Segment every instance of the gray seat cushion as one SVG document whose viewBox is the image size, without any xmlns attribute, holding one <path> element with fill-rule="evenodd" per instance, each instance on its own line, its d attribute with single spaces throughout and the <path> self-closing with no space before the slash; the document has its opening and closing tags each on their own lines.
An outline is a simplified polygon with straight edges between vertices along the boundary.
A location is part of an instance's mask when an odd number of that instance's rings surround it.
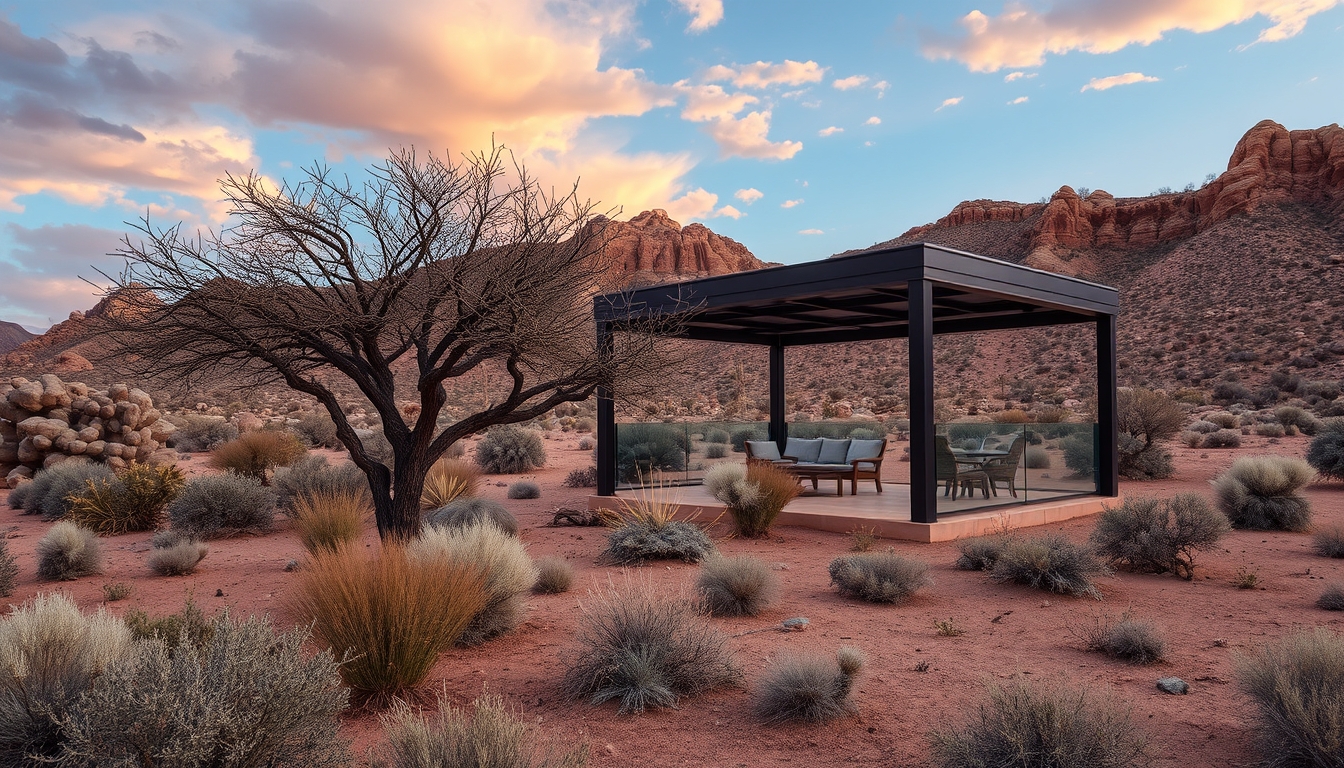
<svg viewBox="0 0 1344 768">
<path fill-rule="evenodd" d="M 751 454 L 753 458 L 772 461 L 780 460 L 781 458 L 777 443 L 773 441 L 746 441 L 751 449 Z"/>
<path fill-rule="evenodd" d="M 884 441 L 880 439 L 871 440 L 865 439 L 852 439 L 845 460 L 850 462 L 861 459 L 879 458 L 883 447 Z M 871 463 L 863 463 L 858 466 L 859 470 L 870 471 L 874 469 L 875 465 Z"/>
<path fill-rule="evenodd" d="M 840 439 L 822 438 L 822 445 L 816 462 L 823 464 L 836 464 L 847 463 L 846 457 L 851 443 L 851 439 Z"/>
<path fill-rule="evenodd" d="M 852 469 L 852 465 L 848 464 L 814 463 L 800 463 L 796 466 L 810 470 L 830 471 L 843 472 L 848 472 Z"/>
<path fill-rule="evenodd" d="M 801 463 L 813 463 L 817 462 L 822 446 L 822 439 L 810 439 L 788 438 L 783 455 L 795 458 Z"/>
</svg>

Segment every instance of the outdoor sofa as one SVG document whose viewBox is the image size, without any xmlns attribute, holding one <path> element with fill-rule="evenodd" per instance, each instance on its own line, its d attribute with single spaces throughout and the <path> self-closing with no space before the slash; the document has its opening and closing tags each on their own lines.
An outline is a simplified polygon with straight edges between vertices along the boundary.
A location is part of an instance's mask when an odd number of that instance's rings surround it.
<svg viewBox="0 0 1344 768">
<path fill-rule="evenodd" d="M 874 480 L 877 492 L 882 493 L 881 466 L 887 446 L 887 439 L 843 439 L 821 438 L 810 439 L 788 438 L 782 455 L 775 441 L 746 441 L 745 446 L 748 463 L 757 462 L 771 463 L 803 479 L 809 479 L 816 490 L 820 479 L 837 479 L 837 496 L 843 496 L 843 481 L 850 480 L 852 495 L 856 495 L 858 480 Z"/>
</svg>

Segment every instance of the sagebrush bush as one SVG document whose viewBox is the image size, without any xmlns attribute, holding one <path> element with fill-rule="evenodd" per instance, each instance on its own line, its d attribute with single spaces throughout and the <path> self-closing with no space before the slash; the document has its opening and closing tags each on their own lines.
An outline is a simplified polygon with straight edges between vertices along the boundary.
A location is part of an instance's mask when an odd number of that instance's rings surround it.
<svg viewBox="0 0 1344 768">
<path fill-rule="evenodd" d="M 712 428 L 705 431 L 704 436 L 704 442 L 712 444 L 721 444 L 725 445 L 730 444 L 731 437 L 726 430 L 716 428 Z"/>
<path fill-rule="evenodd" d="M 176 429 L 172 437 L 173 446 L 179 451 L 192 453 L 209 451 L 239 437 L 238 429 L 224 418 L 193 414 L 171 418 Z"/>
<path fill-rule="evenodd" d="M 799 494 L 800 490 L 797 478 L 786 471 L 767 463 L 755 463 L 749 466 L 737 464 L 718 464 L 706 471 L 704 485 L 714 497 L 726 505 L 735 525 L 738 534 L 748 538 L 757 538 L 765 536 L 784 507 Z"/>
<path fill-rule="evenodd" d="M 18 566 L 15 558 L 8 548 L 8 541 L 0 538 L 0 597 L 8 597 L 12 595 L 17 583 L 19 572 Z"/>
<path fill-rule="evenodd" d="M 336 425 L 330 415 L 325 412 L 308 412 L 300 416 L 296 422 L 288 427 L 310 448 L 325 448 L 338 449 L 343 446 L 337 435 Z"/>
<path fill-rule="evenodd" d="M 957 540 L 957 547 L 960 554 L 955 564 L 958 569 L 966 570 L 991 571 L 1009 540 L 1006 534 L 993 534 L 984 536 L 966 538 Z"/>
<path fill-rule="evenodd" d="M 491 523 L 510 535 L 517 535 L 519 528 L 517 518 L 500 503 L 491 499 L 461 497 L 438 509 L 426 513 L 424 519 L 425 525 L 443 528 L 463 528 L 483 521 Z"/>
<path fill-rule="evenodd" d="M 831 581 L 843 595 L 871 602 L 899 604 L 908 600 L 917 590 L 930 583 L 927 563 L 890 552 L 846 555 L 833 560 L 828 568 Z"/>
<path fill-rule="evenodd" d="M 856 648 L 846 646 L 839 649 L 834 659 L 818 654 L 786 656 L 778 660 L 770 667 L 755 696 L 754 707 L 756 714 L 767 722 L 776 723 L 794 720 L 820 722 L 837 717 L 854 709 L 850 696 L 854 681 L 864 664 L 864 658 Z"/>
<path fill-rule="evenodd" d="M 1026 449 L 1024 461 L 1026 468 L 1033 469 L 1050 469 L 1052 464 L 1050 456 L 1042 446 L 1031 446 Z"/>
<path fill-rule="evenodd" d="M 1294 426 L 1305 435 L 1314 435 L 1321 426 L 1319 421 L 1311 412 L 1296 406 L 1283 406 L 1275 409 L 1274 414 L 1276 420 L 1285 427 Z"/>
<path fill-rule="evenodd" d="M 1095 469 L 1094 464 L 1094 446 L 1092 437 L 1088 435 L 1071 435 L 1059 440 L 1058 446 L 1063 453 L 1066 467 L 1076 475 L 1092 475 Z"/>
<path fill-rule="evenodd" d="M 1317 599 L 1316 606 L 1324 610 L 1339 611 L 1344 611 L 1344 584 L 1335 583 L 1328 586 Z"/>
<path fill-rule="evenodd" d="M 697 589 L 703 597 L 710 613 L 717 616 L 753 616 L 759 614 L 773 602 L 778 588 L 778 580 L 768 565 L 759 559 L 751 556 L 744 555 L 735 557 L 714 556 L 707 558 L 702 564 L 696 583 Z"/>
<path fill-rule="evenodd" d="M 370 557 L 359 547 L 349 546 L 317 553 L 300 572 L 292 604 L 296 613 L 312 623 L 314 635 L 343 660 L 338 670 L 344 682 L 361 697 L 380 699 L 418 686 L 431 670 L 440 652 L 451 646 L 485 603 L 483 575 L 468 565 L 439 558 L 412 558 L 402 546 L 386 545 Z"/>
<path fill-rule="evenodd" d="M 1313 548 L 1318 555 L 1330 558 L 1344 558 L 1344 527 L 1336 526 L 1318 531 L 1313 537 Z"/>
<path fill-rule="evenodd" d="M 1225 412 L 1214 412 L 1204 415 L 1203 420 L 1214 425 L 1220 429 L 1236 429 L 1240 427 L 1240 419 L 1236 414 Z"/>
<path fill-rule="evenodd" d="M 1226 517 L 1214 509 L 1202 495 L 1185 493 L 1166 499 L 1127 497 L 1118 508 L 1106 507 L 1098 517 L 1096 526 L 1091 535 L 1091 542 L 1101 556 L 1113 564 L 1124 563 L 1133 569 L 1164 573 L 1169 572 L 1188 580 L 1193 578 L 1195 553 L 1213 549 L 1229 528 Z"/>
<path fill-rule="evenodd" d="M 523 543 L 486 520 L 461 528 L 447 528 L 427 527 L 418 538 L 409 545 L 408 552 L 413 559 L 428 563 L 442 561 L 462 566 L 482 574 L 484 601 L 455 641 L 463 645 L 476 645 L 510 631 L 520 623 L 526 611 L 526 597 L 537 580 L 537 571 Z"/>
<path fill-rule="evenodd" d="M 619 511 L 603 510 L 608 524 L 614 526 L 607 536 L 607 545 L 599 557 L 602 562 L 621 565 L 637 565 L 649 560 L 672 559 L 690 563 L 700 562 L 715 551 L 714 545 L 702 528 L 690 522 L 675 520 L 673 516 L 678 506 L 674 501 L 660 500 L 651 494 L 631 502 L 622 501 L 623 508 Z"/>
<path fill-rule="evenodd" d="M 220 475 L 205 475 L 191 478 L 167 509 L 170 526 L 173 530 L 188 536 L 207 539 L 225 536 L 248 530 L 266 531 L 272 526 L 278 497 L 256 479 L 232 473 L 225 473 Z"/>
<path fill-rule="evenodd" d="M 22 499 L 24 514 L 40 514 L 46 521 L 62 519 L 69 511 L 71 505 L 70 496 L 86 489 L 89 481 L 99 482 L 113 480 L 115 476 L 112 470 L 102 464 L 97 464 L 82 458 L 73 458 L 37 472 Z"/>
<path fill-rule="evenodd" d="M 69 597 L 57 592 L 38 595 L 0 620 L 0 762 L 7 766 L 37 766 L 55 763 L 66 740 L 62 725 L 72 706 L 111 662 L 123 655 L 131 643 L 131 633 L 121 621 L 100 610 L 94 614 L 83 614 Z"/>
<path fill-rule="evenodd" d="M 26 499 L 32 488 L 32 483 L 30 479 L 19 483 L 20 484 L 10 490 L 7 499 L 7 504 L 10 509 L 19 510 L 24 509 Z"/>
<path fill-rule="evenodd" d="M 46 580 L 71 580 L 83 576 L 99 573 L 102 567 L 102 548 L 96 533 L 67 521 L 60 521 L 54 525 L 38 543 L 36 549 L 38 560 L 37 571 L 39 578 Z"/>
<path fill-rule="evenodd" d="M 1093 583 L 1093 579 L 1108 572 L 1107 568 L 1089 551 L 1058 535 L 1047 535 L 1033 538 L 1012 538 L 1005 544 L 989 576 L 995 581 L 1016 583 L 1057 593 L 1076 595 L 1087 595 L 1100 598 L 1100 594 Z"/>
<path fill-rule="evenodd" d="M 1187 448 L 1194 449 L 1199 447 L 1203 439 L 1203 435 L 1197 432 L 1191 431 L 1185 431 L 1180 434 L 1179 439 L 1182 444 Z"/>
<path fill-rule="evenodd" d="M 1344 481 L 1344 430 L 1322 430 L 1311 442 L 1306 453 L 1306 460 L 1323 478 Z"/>
<path fill-rule="evenodd" d="M 213 637 L 216 627 L 216 621 L 206 615 L 189 597 L 180 612 L 152 616 L 140 609 L 132 608 L 125 613 L 124 622 L 136 641 L 153 639 L 162 643 L 171 651 L 184 644 L 197 649 L 204 648 Z"/>
<path fill-rule="evenodd" d="M 595 467 L 584 467 L 571 470 L 566 477 L 563 483 L 565 487 L 574 488 L 589 488 L 596 487 L 597 483 L 597 472 Z"/>
<path fill-rule="evenodd" d="M 441 694 L 436 713 L 428 716 L 401 701 L 395 702 L 391 712 L 382 719 L 388 741 L 380 760 L 375 761 L 374 768 L 580 768 L 586 764 L 588 752 L 587 743 L 581 743 L 567 752 L 559 752 L 555 744 L 543 744 L 537 733 L 535 725 L 507 707 L 502 697 L 487 693 L 472 701 L 470 717 Z"/>
<path fill-rule="evenodd" d="M 727 637 L 713 628 L 701 601 L 683 591 L 671 591 L 645 581 L 627 584 L 624 590 L 613 588 L 591 595 L 580 619 L 575 650 L 568 657 L 563 687 L 572 699 L 586 699 L 596 705 L 615 699 L 620 702 L 619 713 L 640 712 L 650 707 L 676 707 L 681 698 L 739 682 L 742 676 L 729 651 Z"/>
<path fill-rule="evenodd" d="M 73 492 L 69 498 L 69 510 L 66 516 L 70 521 L 103 535 L 114 535 L 155 529 L 161 524 L 167 507 L 185 485 L 185 475 L 173 465 L 157 466 L 135 463 L 112 479 L 87 481 L 83 490 Z"/>
<path fill-rule="evenodd" d="M 653 472 L 679 472 L 685 469 L 689 443 L 685 430 L 676 425 L 635 423 L 620 425 L 617 431 L 616 455 L 618 476 L 622 481 L 636 483 L 649 480 Z"/>
<path fill-rule="evenodd" d="M 1241 434 L 1239 430 L 1233 429 L 1221 429 L 1217 431 L 1204 436 L 1201 447 L 1210 449 L 1233 448 L 1241 447 Z"/>
<path fill-rule="evenodd" d="M 1084 690 L 1071 690 L 1059 684 L 1030 686 L 1019 681 L 1004 687 L 991 686 L 987 700 L 962 725 L 934 730 L 930 736 L 934 764 L 940 768 L 1108 768 L 1136 768 L 1150 764 L 1146 738 L 1133 721 L 1129 709 L 1105 695 L 1097 695 Z"/>
<path fill-rule="evenodd" d="M 1285 429 L 1282 425 L 1274 423 L 1262 423 L 1255 425 L 1254 430 L 1256 435 L 1267 437 L 1283 437 L 1286 433 Z"/>
<path fill-rule="evenodd" d="M 1162 660 L 1165 653 L 1165 642 L 1156 627 L 1149 623 L 1138 620 L 1127 613 L 1116 620 L 1097 617 L 1091 625 L 1082 629 L 1080 633 L 1089 650 L 1101 653 L 1136 664 L 1149 664 Z"/>
<path fill-rule="evenodd" d="M 349 491 L 319 492 L 301 495 L 294 504 L 292 514 L 293 526 L 306 550 L 311 553 L 324 549 L 333 550 L 345 544 L 357 541 L 362 534 L 365 520 L 372 510 L 371 499 L 367 493 L 353 493 Z"/>
<path fill-rule="evenodd" d="M 303 495 L 328 494 L 356 494 L 365 497 L 371 506 L 372 500 L 366 475 L 356 466 L 348 461 L 332 466 L 324 456 L 314 454 L 303 457 L 288 467 L 277 468 L 272 479 L 272 487 L 278 497 L 279 510 L 287 515 L 291 514 L 296 500 Z"/>
<path fill-rule="evenodd" d="M 507 498 L 515 500 L 536 499 L 541 498 L 541 491 L 540 487 L 537 483 L 530 481 L 515 481 L 508 486 L 506 492 Z"/>
<path fill-rule="evenodd" d="M 1143 389 L 1122 389 L 1117 394 L 1117 422 L 1122 438 L 1119 442 L 1120 471 L 1123 476 L 1133 479 L 1154 479 L 1168 477 L 1174 472 L 1170 455 L 1159 446 L 1179 434 L 1186 417 L 1184 410 L 1177 402 L 1161 392 Z M 1066 451 L 1066 463 L 1075 473 L 1084 474 L 1091 469 L 1081 469 L 1081 457 L 1075 456 L 1075 464 L 1068 464 Z"/>
<path fill-rule="evenodd" d="M 577 444 L 577 449 L 584 451 L 593 451 L 596 447 L 596 441 L 591 437 L 584 437 L 579 440 Z"/>
<path fill-rule="evenodd" d="M 728 446 L 717 444 L 710 444 L 705 447 L 705 459 L 720 459 L 725 458 L 728 454 Z"/>
<path fill-rule="evenodd" d="M 111 663 L 69 713 L 62 764 L 108 768 L 133 765 L 170 765 L 174 768 L 213 768 L 217 766 L 336 767 L 349 765 L 351 756 L 347 741 L 340 736 L 338 715 L 346 708 L 348 695 L 337 674 L 337 664 L 329 652 L 312 655 L 303 648 L 306 634 L 297 630 L 277 634 L 267 620 L 254 618 L 239 622 L 225 616 L 216 621 L 210 639 L 199 649 L 189 644 L 171 650 L 160 641 L 138 642 Z"/>
<path fill-rule="evenodd" d="M 459 499 L 475 498 L 479 492 L 480 480 L 480 473 L 474 466 L 464 461 L 449 459 L 439 459 L 426 474 L 421 497 L 421 510 L 438 509 Z"/>
<path fill-rule="evenodd" d="M 1258 715 L 1257 746 L 1263 757 L 1263 765 L 1284 768 L 1340 768 L 1344 761 L 1344 639 L 1328 629 L 1319 628 L 1289 635 L 1237 661 L 1237 674 L 1240 687 L 1255 703 Z"/>
<path fill-rule="evenodd" d="M 1237 459 L 1228 470 L 1214 480 L 1213 485 L 1219 499 L 1221 508 L 1234 528 L 1261 530 L 1279 529 L 1293 531 L 1302 531 L 1310 528 L 1311 514 L 1310 502 L 1297 492 L 1314 478 L 1315 472 L 1307 463 L 1299 459 L 1280 456 L 1261 456 Z"/>
<path fill-rule="evenodd" d="M 243 433 L 236 439 L 218 446 L 212 450 L 208 465 L 221 471 L 232 472 L 266 482 L 272 470 L 293 464 L 307 453 L 306 448 L 294 433 L 262 430 Z"/>
<path fill-rule="evenodd" d="M 1195 421 L 1188 426 L 1185 430 L 1201 435 L 1212 433 L 1218 431 L 1221 427 L 1217 424 L 1211 421 L 1201 419 Z"/>
<path fill-rule="evenodd" d="M 545 447 L 538 432 L 513 425 L 494 427 L 476 445 L 476 461 L 483 471 L 489 474 L 517 474 L 531 471 L 544 466 L 546 459 Z"/>
<path fill-rule="evenodd" d="M 208 555 L 209 547 L 204 542 L 185 540 L 171 547 L 152 549 L 147 560 L 147 566 L 160 576 L 171 576 L 188 575 L 194 572 L 197 566 Z"/>
<path fill-rule="evenodd" d="M 537 577 L 532 590 L 539 594 L 557 594 L 567 592 L 571 587 L 574 576 L 574 570 L 564 558 L 553 556 L 547 556 L 535 560 Z"/>
</svg>

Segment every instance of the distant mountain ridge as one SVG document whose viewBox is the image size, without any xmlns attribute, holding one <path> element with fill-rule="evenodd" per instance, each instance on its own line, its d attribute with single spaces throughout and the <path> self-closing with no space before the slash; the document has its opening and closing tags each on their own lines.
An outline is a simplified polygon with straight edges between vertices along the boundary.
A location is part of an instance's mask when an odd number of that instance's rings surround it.
<svg viewBox="0 0 1344 768">
<path fill-rule="evenodd" d="M 36 336 L 21 326 L 12 322 L 0 321 L 0 354 L 7 353 Z"/>
</svg>

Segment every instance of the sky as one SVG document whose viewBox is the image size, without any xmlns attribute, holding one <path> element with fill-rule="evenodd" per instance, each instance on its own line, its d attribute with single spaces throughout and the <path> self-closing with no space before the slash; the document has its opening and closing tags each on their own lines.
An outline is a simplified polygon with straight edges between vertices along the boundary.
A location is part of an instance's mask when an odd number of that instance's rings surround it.
<svg viewBox="0 0 1344 768">
<path fill-rule="evenodd" d="M 502 142 L 543 181 L 564 188 L 578 180 L 581 194 L 622 219 L 659 207 L 684 224 L 702 222 L 768 261 L 795 263 L 874 244 L 938 218 L 964 199 L 1037 201 L 1066 184 L 1135 196 L 1187 185 L 1224 170 L 1235 141 L 1262 118 L 1299 130 L 1340 122 L 1344 100 L 1344 0 L 1063 0 L 906 2 L 757 0 L 239 0 L 0 0 L 0 316 L 37 332 L 97 302 L 99 272 L 119 272 L 118 243 L 140 217 L 194 231 L 227 223 L 217 182 L 227 172 L 285 178 L 318 161 L 355 175 L 399 146 L 458 156 Z"/>
</svg>

